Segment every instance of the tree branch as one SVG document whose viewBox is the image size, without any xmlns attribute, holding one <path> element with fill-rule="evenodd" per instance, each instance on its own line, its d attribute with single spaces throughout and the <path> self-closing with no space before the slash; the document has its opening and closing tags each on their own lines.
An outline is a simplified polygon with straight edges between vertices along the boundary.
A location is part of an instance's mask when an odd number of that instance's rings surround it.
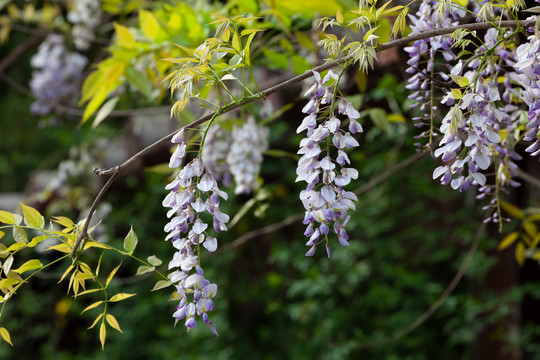
<svg viewBox="0 0 540 360">
<path fill-rule="evenodd" d="M 245 99 L 241 102 L 228 104 L 224 109 L 218 110 L 222 114 L 229 112 L 279 91 L 285 89 L 313 76 L 313 71 L 320 72 L 334 68 L 348 61 L 348 57 L 334 61 L 316 67 L 309 71 L 266 89 L 256 96 Z M 103 170 L 97 168 L 93 170 L 98 176 L 116 175 L 122 172 L 128 167 L 147 154 L 155 150 L 165 143 L 169 142 L 178 131 L 195 127 L 204 123 L 211 119 L 216 113 L 211 113 L 184 126 L 180 129 L 164 137 L 138 152 L 123 163 L 112 168 Z M 493 24 L 484 22 L 482 23 L 464 24 L 446 28 L 437 29 L 395 40 L 382 44 L 377 47 L 377 52 L 395 47 L 401 46 L 413 41 L 454 33 L 453 32 L 458 29 L 481 30 L 493 28 Z M 498 22 L 497 26 L 507 28 L 526 28 L 534 25 L 537 20 L 527 20 L 515 21 L 510 20 Z M 83 231 L 78 239 L 77 244 L 79 244 L 81 239 L 88 235 Z M 76 251 L 79 246 L 73 246 L 72 257 Z M 90 212 L 87 218 L 88 223 L 92 216 L 92 212 Z"/>
</svg>

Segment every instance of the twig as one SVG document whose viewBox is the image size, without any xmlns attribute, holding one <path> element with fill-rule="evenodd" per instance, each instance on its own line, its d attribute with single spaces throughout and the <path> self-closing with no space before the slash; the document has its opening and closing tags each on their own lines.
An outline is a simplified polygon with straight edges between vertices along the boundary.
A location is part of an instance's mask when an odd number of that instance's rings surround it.
<svg viewBox="0 0 540 360">
<path fill-rule="evenodd" d="M 533 176 L 525 172 L 519 168 L 515 168 L 514 171 L 518 177 L 524 180 L 534 186 L 540 188 L 540 180 Z"/>
<path fill-rule="evenodd" d="M 68 34 L 62 32 L 49 30 L 38 28 L 27 27 L 19 24 L 14 23 L 10 23 L 8 26 L 12 29 L 23 33 L 45 37 L 51 34 L 55 34 L 64 36 L 68 38 L 74 38 L 74 35 Z M 99 38 L 87 36 L 80 36 L 80 38 L 90 42 L 102 45 L 109 45 L 110 41 L 104 38 Z"/>
<path fill-rule="evenodd" d="M 290 216 L 290 217 L 264 227 L 250 231 L 242 235 L 231 242 L 222 246 L 215 252 L 208 255 L 211 256 L 225 252 L 236 248 L 250 240 L 259 236 L 271 233 L 294 223 L 301 219 L 304 215 L 303 213 L 299 213 Z M 370 181 L 353 192 L 358 196 L 360 196 L 385 181 L 391 176 L 395 174 L 399 171 L 415 162 L 427 154 L 429 152 L 424 152 L 420 153 L 417 153 L 392 166 L 379 175 L 370 180 Z"/>
<path fill-rule="evenodd" d="M 457 272 L 454 276 L 452 280 L 434 304 L 422 314 L 417 319 L 401 330 L 385 338 L 368 343 L 360 344 L 355 348 L 360 349 L 365 349 L 384 345 L 397 340 L 409 334 L 433 315 L 443 304 L 452 293 L 465 274 L 476 252 L 487 225 L 483 220 L 476 233 L 475 238 L 466 256 Z M 486 218 L 490 216 L 486 214 Z"/>
<path fill-rule="evenodd" d="M 345 58 L 312 68 L 313 69 L 269 88 L 261 92 L 261 94 L 244 100 L 241 102 L 227 105 L 225 109 L 220 110 L 221 114 L 229 112 L 274 93 L 294 85 L 313 76 L 313 71 L 320 72 L 331 69 L 349 60 Z M 177 132 L 188 128 L 192 128 L 204 123 L 213 117 L 215 113 L 211 113 L 194 121 L 178 130 L 164 137 L 138 152 L 121 164 L 109 169 L 95 169 L 95 173 L 100 176 L 104 176 L 112 174 L 119 174 L 136 161 L 158 148 L 163 144 L 169 142 Z M 458 29 L 480 30 L 493 28 L 493 24 L 489 23 L 475 23 L 471 24 L 466 24 L 445 28 L 433 30 L 399 39 L 378 46 L 377 51 L 381 51 L 387 49 L 404 45 L 410 42 L 423 39 L 452 33 Z M 533 26 L 537 20 L 529 20 L 515 21 L 509 20 L 499 22 L 497 26 L 507 28 L 528 27 Z M 80 240 L 88 235 L 83 231 L 73 249 L 72 256 L 76 251 Z M 91 211 L 87 218 L 88 223 L 93 215 Z"/>
<path fill-rule="evenodd" d="M 87 232 L 90 222 L 91 218 L 99 203 L 102 197 L 104 196 L 108 189 L 113 183 L 116 179 L 116 177 L 121 173 L 119 172 L 112 175 L 105 184 L 100 191 L 94 200 L 89 211 L 89 214 L 86 219 L 84 223 L 83 229 L 80 231 L 80 235 L 77 239 L 73 247 L 71 254 L 70 253 L 71 258 L 75 258 L 75 255 L 78 248 L 83 239 L 87 237 Z"/>
</svg>

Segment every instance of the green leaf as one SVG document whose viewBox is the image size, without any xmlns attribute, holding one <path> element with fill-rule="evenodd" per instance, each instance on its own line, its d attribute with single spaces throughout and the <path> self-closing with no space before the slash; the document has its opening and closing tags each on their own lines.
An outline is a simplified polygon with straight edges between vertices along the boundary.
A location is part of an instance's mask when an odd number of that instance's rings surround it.
<svg viewBox="0 0 540 360">
<path fill-rule="evenodd" d="M 29 226 L 38 228 L 42 228 L 44 225 L 44 220 L 42 215 L 35 209 L 29 206 L 25 205 L 21 203 L 22 208 L 25 221 L 25 223 Z"/>
<path fill-rule="evenodd" d="M 154 99 L 153 92 L 154 87 L 151 81 L 142 73 L 132 67 L 127 67 L 125 71 L 125 75 L 129 83 L 134 86 L 144 95 L 149 99 Z"/>
<path fill-rule="evenodd" d="M 284 69 L 288 68 L 289 65 L 288 56 L 268 49 L 264 49 L 263 52 L 264 56 L 268 59 L 268 67 L 273 70 L 280 69 Z"/>
<path fill-rule="evenodd" d="M 112 270 L 107 279 L 105 287 L 109 287 L 108 286 L 110 282 L 114 276 L 116 272 L 117 272 L 121 265 L 121 262 L 117 267 Z"/>
<path fill-rule="evenodd" d="M 136 293 L 131 294 L 129 293 L 118 293 L 111 297 L 108 301 L 111 302 L 118 302 L 136 295 Z"/>
<path fill-rule="evenodd" d="M 499 244 L 497 248 L 499 251 L 503 250 L 513 244 L 518 237 L 519 237 L 519 233 L 517 232 L 513 232 L 509 234 L 499 243 Z"/>
<path fill-rule="evenodd" d="M 131 255 L 135 249 L 137 245 L 138 241 L 138 238 L 132 227 L 131 227 L 130 231 L 129 231 L 124 240 L 124 249 Z"/>
<path fill-rule="evenodd" d="M 38 269 L 42 267 L 43 265 L 40 260 L 36 259 L 33 259 L 26 262 L 21 266 L 17 269 L 13 270 L 16 272 L 20 274 L 24 273 L 24 272 Z"/>
<path fill-rule="evenodd" d="M 155 269 L 155 267 L 151 266 L 140 266 L 137 270 L 136 275 L 141 275 L 146 273 L 153 272 Z"/>
<path fill-rule="evenodd" d="M 7 224 L 14 225 L 15 223 L 15 218 L 13 214 L 9 212 L 1 210 L 0 211 L 0 222 L 6 223 Z"/>
<path fill-rule="evenodd" d="M 160 266 L 162 263 L 162 261 L 154 255 L 147 257 L 148 264 L 149 263 L 154 266 Z"/>
<path fill-rule="evenodd" d="M 308 60 L 304 57 L 296 55 L 293 55 L 291 58 L 293 69 L 296 74 L 301 74 L 312 68 L 312 67 Z"/>
<path fill-rule="evenodd" d="M 17 227 L 13 227 L 13 236 L 15 241 L 18 242 L 22 242 L 26 243 L 28 240 L 27 235 L 24 229 L 16 226 Z"/>
<path fill-rule="evenodd" d="M 0 327 L 0 334 L 1 338 L 11 345 L 13 348 L 13 345 L 11 341 L 10 335 L 7 329 L 3 327 Z"/>
<path fill-rule="evenodd" d="M 116 330 L 122 333 L 123 333 L 117 320 L 112 314 L 107 314 L 106 316 L 106 320 L 109 325 Z"/>
<path fill-rule="evenodd" d="M 166 280 L 161 280 L 157 282 L 151 290 L 152 291 L 156 291 L 167 287 L 172 285 L 172 283 L 170 281 Z"/>
<path fill-rule="evenodd" d="M 370 118 L 375 125 L 389 135 L 391 131 L 390 127 L 390 123 L 387 118 L 386 113 L 383 109 L 378 108 L 368 109 L 368 113 L 370 117 Z"/>
<path fill-rule="evenodd" d="M 119 97 L 113 97 L 104 104 L 101 107 L 96 115 L 96 117 L 93 122 L 92 124 L 92 128 L 96 128 L 102 121 L 106 119 L 109 114 L 113 111 L 119 99 Z"/>
<path fill-rule="evenodd" d="M 102 344 L 102 351 L 104 348 L 106 337 L 106 327 L 104 322 L 102 322 L 100 328 L 99 336 L 101 344 Z"/>
<path fill-rule="evenodd" d="M 87 311 L 97 307 L 97 306 L 101 305 L 104 301 L 98 301 L 86 307 L 81 313 L 81 314 Z"/>
</svg>

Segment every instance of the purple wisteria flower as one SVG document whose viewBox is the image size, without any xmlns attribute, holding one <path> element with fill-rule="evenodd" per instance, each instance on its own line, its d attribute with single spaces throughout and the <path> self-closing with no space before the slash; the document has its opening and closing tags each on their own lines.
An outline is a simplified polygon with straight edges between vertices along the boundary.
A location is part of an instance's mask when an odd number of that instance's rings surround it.
<svg viewBox="0 0 540 360">
<path fill-rule="evenodd" d="M 167 215 L 171 219 L 164 229 L 168 234 L 165 240 L 170 240 L 177 251 L 169 264 L 169 270 L 176 269 L 169 276 L 171 282 L 175 284 L 177 292 L 181 299 L 176 312 L 172 315 L 177 321 L 185 319 L 185 326 L 190 330 L 197 325 L 196 316 L 202 316 L 203 322 L 209 325 L 212 331 L 217 335 L 215 327 L 209 319 L 208 313 L 214 309 L 214 303 L 212 299 L 216 294 L 217 286 L 205 278 L 200 262 L 201 245 L 211 253 L 217 249 L 217 239 L 207 233 L 211 225 L 215 232 L 227 231 L 226 224 L 229 220 L 229 216 L 219 210 L 220 198 L 227 200 L 227 194 L 218 188 L 216 180 L 205 168 L 202 160 L 198 157 L 182 167 L 186 154 L 183 129 L 173 137 L 172 142 L 177 145 L 169 164 L 171 168 L 182 168 L 177 176 L 165 189 L 170 190 L 163 202 L 163 206 L 169 208 Z"/>
<path fill-rule="evenodd" d="M 208 171 L 217 181 L 223 183 L 224 186 L 228 187 L 231 181 L 230 172 L 230 166 L 227 160 L 227 155 L 233 141 L 232 134 L 224 129 L 218 124 L 213 124 L 208 130 L 202 151 L 201 156 Z"/>
<path fill-rule="evenodd" d="M 79 50 L 85 50 L 89 48 L 90 42 L 94 37 L 94 32 L 97 26 L 101 23 L 102 15 L 100 0 L 76 0 L 71 2 L 71 8 L 67 15 L 67 20 L 73 24 L 72 34 L 75 46 Z"/>
<path fill-rule="evenodd" d="M 301 140 L 298 154 L 302 155 L 298 163 L 296 181 L 303 181 L 307 182 L 307 188 L 300 193 L 300 198 L 306 210 L 303 222 L 307 227 L 305 234 L 310 240 L 305 244 L 310 247 L 305 256 L 313 256 L 318 246 L 325 240 L 328 258 L 331 254 L 331 249 L 327 239 L 330 231 L 336 234 L 340 245 L 349 246 L 348 237 L 345 227 L 351 218 L 347 213 L 349 209 L 355 210 L 356 195 L 349 191 L 345 191 L 343 187 L 350 183 L 352 179 L 358 179 L 358 170 L 348 167 L 350 161 L 345 150 L 357 147 L 359 143 L 351 134 L 364 131 L 358 121 L 360 114 L 347 100 L 341 99 L 337 108 L 338 115 L 346 116 L 348 120 L 348 132 L 341 129 L 341 120 L 332 112 L 324 117 L 324 121 L 317 122 L 320 108 L 331 105 L 333 92 L 332 87 L 326 85 L 331 79 L 338 80 L 337 76 L 331 70 L 322 80 L 319 73 L 314 71 L 315 84 L 305 93 L 310 99 L 302 111 L 306 115 L 296 132 L 306 131 L 307 137 Z M 337 156 L 333 159 L 329 151 L 330 145 L 336 148 Z"/>
<path fill-rule="evenodd" d="M 83 76 L 83 70 L 87 63 L 87 58 L 75 52 L 70 52 L 65 48 L 63 36 L 50 33 L 40 45 L 37 53 L 31 58 L 31 65 L 33 69 L 30 85 L 32 93 L 36 100 L 31 106 L 30 110 L 33 114 L 44 115 L 51 114 L 59 104 L 74 99 L 75 95 L 79 93 L 79 86 Z"/>
<path fill-rule="evenodd" d="M 254 119 L 250 116 L 246 121 L 242 127 L 234 127 L 232 137 L 232 142 L 227 157 L 227 161 L 230 171 L 234 177 L 236 185 L 235 190 L 235 194 L 246 194 L 250 193 L 259 187 L 258 176 L 263 159 L 263 153 L 268 147 L 268 129 L 257 125 Z"/>
</svg>

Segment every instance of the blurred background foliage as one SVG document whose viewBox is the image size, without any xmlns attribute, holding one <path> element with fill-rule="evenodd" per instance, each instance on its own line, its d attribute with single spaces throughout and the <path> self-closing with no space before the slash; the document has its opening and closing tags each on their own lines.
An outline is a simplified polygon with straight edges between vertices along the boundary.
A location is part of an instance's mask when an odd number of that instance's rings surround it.
<svg viewBox="0 0 540 360">
<path fill-rule="evenodd" d="M 124 334 L 109 329 L 105 351 L 99 345 L 97 330 L 87 330 L 98 311 L 80 312 L 95 300 L 89 295 L 75 299 L 67 293 L 67 283 L 56 284 L 67 263 L 41 273 L 11 299 L 2 317 L 3 326 L 9 328 L 15 347 L 0 344 L 0 359 L 353 359 L 540 359 L 539 272 L 538 264 L 529 259 L 518 269 L 511 250 L 495 251 L 502 234 L 488 225 L 464 278 L 436 312 L 411 332 L 387 342 L 387 338 L 412 325 L 441 295 L 454 277 L 473 243 L 484 214 L 473 193 L 461 194 L 431 180 L 434 159 L 415 155 L 414 130 L 403 84 L 405 63 L 399 53 L 392 54 L 368 76 L 349 72 L 343 89 L 367 114 L 360 149 L 350 156 L 361 176 L 355 183 L 362 195 L 349 226 L 350 248 L 334 247 L 331 260 L 320 251 L 314 258 L 303 257 L 306 250 L 301 219 L 267 234 L 262 232 L 235 247 L 226 247 L 242 235 L 303 213 L 298 197 L 301 187 L 294 183 L 296 162 L 294 156 L 300 136 L 294 135 L 304 101 L 299 98 L 300 85 L 276 96 L 271 102 L 285 106 L 282 114 L 270 122 L 270 147 L 261 172 L 264 195 L 229 232 L 220 235 L 218 242 L 226 250 L 203 258 L 207 276 L 219 285 L 213 320 L 221 336 L 216 337 L 203 325 L 186 334 L 184 326 L 173 327 L 174 302 L 168 302 L 169 290 L 150 292 L 157 278 L 152 274 L 135 277 L 138 265 L 108 251 L 101 262 L 105 274 L 123 261 L 111 289 L 138 295 L 110 307 L 120 324 Z M 27 201 L 48 216 L 61 214 L 72 218 L 83 217 L 100 185 L 90 166 L 102 166 L 108 153 L 118 149 L 112 139 L 128 139 L 122 143 L 128 155 L 142 145 L 131 141 L 137 127 L 129 116 L 109 119 L 96 128 L 79 125 L 80 117 L 62 114 L 43 119 L 28 112 L 32 99 L 4 83 L 0 90 L 0 134 L 0 193 L 24 193 Z M 119 248 L 132 224 L 140 241 L 134 255 L 143 259 L 154 254 L 164 261 L 163 272 L 173 252 L 169 243 L 164 241 L 165 212 L 161 204 L 168 175 L 160 165 L 168 161 L 169 149 L 160 149 L 122 176 L 108 193 L 103 208 L 104 220 L 95 238 Z M 307 26 L 316 12 L 333 15 L 336 8 L 354 7 L 354 1 L 275 1 L 268 9 L 268 31 L 278 35 Z M 111 20 L 137 23 L 129 14 L 141 5 L 164 22 L 169 15 L 164 8 L 146 1 L 107 1 L 102 4 Z M 282 41 L 266 48 L 259 61 L 274 64 L 273 71 L 294 70 L 302 73 L 309 64 L 282 57 L 289 46 Z M 119 101 L 121 107 L 167 104 L 167 97 L 156 93 L 140 97 L 142 84 Z M 30 78 L 30 61 L 35 45 L 9 67 L 9 76 L 18 83 L 27 84 Z M 78 170 L 69 173 L 59 190 L 51 191 L 47 186 L 60 163 L 70 160 Z M 538 205 L 538 193 L 525 185 L 507 198 L 522 207 Z M 256 1 L 225 1 L 231 14 L 260 11 Z M 13 30 L 1 49 L 6 55 L 29 38 L 27 34 Z M 205 37 L 208 29 L 188 41 L 189 27 L 170 34 L 173 41 L 192 46 Z M 235 196 L 231 196 L 223 211 L 234 216 L 251 197 Z M 96 264 L 102 252 L 93 249 L 87 253 L 87 263 Z M 159 116 L 147 115 L 141 120 L 150 127 Z M 89 53 L 99 59 L 106 55 L 93 47 Z M 505 227 L 505 232 L 518 228 L 516 220 Z M 194 112 L 179 121 L 186 122 L 198 115 Z M 177 119 L 167 123 L 171 130 L 178 126 Z M 258 105 L 252 105 L 249 111 L 265 111 Z M 490 348 L 497 349 L 498 357 L 490 357 Z M 199 17 L 200 24 L 208 24 L 208 18 Z M 274 72 L 259 74 L 270 79 Z M 43 259 L 53 255 L 42 252 Z"/>
</svg>

